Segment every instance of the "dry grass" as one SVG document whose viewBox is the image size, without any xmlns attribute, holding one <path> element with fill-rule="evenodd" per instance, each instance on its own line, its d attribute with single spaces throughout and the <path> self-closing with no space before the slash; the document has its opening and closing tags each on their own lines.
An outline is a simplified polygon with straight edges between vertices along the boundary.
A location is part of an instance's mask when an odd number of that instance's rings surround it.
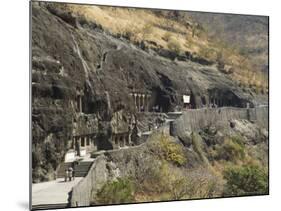
<svg viewBox="0 0 281 211">
<path fill-rule="evenodd" d="M 78 15 L 84 16 L 88 20 L 93 21 L 103 26 L 107 30 L 114 34 L 123 34 L 128 31 L 132 35 L 131 39 L 134 41 L 138 41 L 145 40 L 152 41 L 165 48 L 168 48 L 168 43 L 169 39 L 165 38 L 167 33 L 169 33 L 171 38 L 176 39 L 181 46 L 184 51 L 189 51 L 193 52 L 197 50 L 196 45 L 204 45 L 208 43 L 207 39 L 203 40 L 194 35 L 193 40 L 193 46 L 185 45 L 187 37 L 191 37 L 191 30 L 186 28 L 185 26 L 180 23 L 171 20 L 156 16 L 155 14 L 148 10 L 128 8 L 118 8 L 104 7 L 81 5 L 70 5 L 69 8 L 72 12 Z M 167 30 L 172 28 L 172 31 Z"/>
<path fill-rule="evenodd" d="M 127 37 L 133 42 L 148 41 L 154 42 L 160 47 L 168 49 L 174 49 L 176 39 L 176 45 L 175 52 L 180 53 L 187 51 L 213 61 L 217 61 L 219 55 L 221 55 L 221 60 L 224 65 L 232 67 L 230 72 L 226 69 L 221 71 L 230 75 L 241 86 L 245 88 L 249 88 L 257 92 L 265 92 L 268 88 L 267 80 L 264 75 L 256 71 L 255 65 L 251 63 L 249 59 L 242 55 L 236 50 L 217 40 L 209 40 L 206 32 L 199 27 L 194 22 L 193 26 L 187 28 L 181 23 L 156 15 L 150 10 L 127 8 L 120 8 L 80 5 L 68 5 L 69 10 L 79 16 L 84 16 L 87 20 L 96 22 L 111 33 L 123 35 Z"/>
</svg>

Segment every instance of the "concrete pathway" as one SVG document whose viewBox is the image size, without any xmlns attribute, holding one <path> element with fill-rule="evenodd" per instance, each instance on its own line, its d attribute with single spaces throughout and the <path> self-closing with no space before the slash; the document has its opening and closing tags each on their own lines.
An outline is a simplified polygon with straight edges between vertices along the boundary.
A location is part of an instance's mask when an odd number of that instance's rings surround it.
<svg viewBox="0 0 281 211">
<path fill-rule="evenodd" d="M 69 193 L 76 184 L 84 178 L 82 177 L 78 177 L 80 178 L 75 178 L 75 180 L 70 182 L 64 182 L 64 178 L 60 178 L 55 181 L 46 182 L 34 184 L 32 184 L 32 206 L 43 205 L 65 204 L 69 203 L 68 202 Z"/>
</svg>

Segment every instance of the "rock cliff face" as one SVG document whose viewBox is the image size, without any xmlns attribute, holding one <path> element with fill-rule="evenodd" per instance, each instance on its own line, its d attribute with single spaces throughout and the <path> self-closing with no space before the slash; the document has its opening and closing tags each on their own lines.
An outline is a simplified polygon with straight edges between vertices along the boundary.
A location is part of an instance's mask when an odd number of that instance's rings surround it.
<svg viewBox="0 0 281 211">
<path fill-rule="evenodd" d="M 185 93 L 191 95 L 191 103 L 194 108 L 199 108 L 207 106 L 215 101 L 219 106 L 245 107 L 248 102 L 252 105 L 268 101 L 266 96 L 258 96 L 241 89 L 236 82 L 218 70 L 216 64 L 202 61 L 191 61 L 189 56 L 179 56 L 171 51 L 165 54 L 161 51 L 132 44 L 125 38 L 113 36 L 105 31 L 98 25 L 75 16 L 50 3 L 40 3 L 32 2 L 32 132 L 33 178 L 35 182 L 54 178 L 52 174 L 62 160 L 66 151 L 71 147 L 73 136 L 94 133 L 99 141 L 100 148 L 112 149 L 113 145 L 110 140 L 112 133 L 127 132 L 131 122 L 137 113 L 134 101 L 130 94 L 134 92 L 151 93 L 150 108 L 157 105 L 165 112 L 172 111 L 183 106 L 182 97 Z"/>
</svg>

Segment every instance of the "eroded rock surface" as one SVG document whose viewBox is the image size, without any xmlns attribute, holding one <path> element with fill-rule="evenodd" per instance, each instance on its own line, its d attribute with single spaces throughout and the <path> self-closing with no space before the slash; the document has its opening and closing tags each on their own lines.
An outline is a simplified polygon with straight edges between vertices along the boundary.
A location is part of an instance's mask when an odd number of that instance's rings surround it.
<svg viewBox="0 0 281 211">
<path fill-rule="evenodd" d="M 32 3 L 32 10 L 32 150 L 33 160 L 32 164 L 34 181 L 48 180 L 53 178 L 53 173 L 62 160 L 65 153 L 71 146 L 73 136 L 91 133 L 99 140 L 98 149 L 110 149 L 114 147 L 110 139 L 113 133 L 128 132 L 132 121 L 137 121 L 137 112 L 134 101 L 130 94 L 133 92 L 150 93 L 152 96 L 149 107 L 159 105 L 162 112 L 173 111 L 182 107 L 182 95 L 187 94 L 191 95 L 191 103 L 194 108 L 208 107 L 210 103 L 215 102 L 219 106 L 245 107 L 247 103 L 254 104 L 268 101 L 266 96 L 261 97 L 243 90 L 232 80 L 226 75 L 220 72 L 214 63 L 203 62 L 195 59 L 189 60 L 190 56 L 183 58 L 177 55 L 168 56 L 158 49 L 143 49 L 139 46 L 131 43 L 125 38 L 113 36 L 94 23 L 69 14 L 51 4 L 45 3 Z M 241 130 L 238 123 L 235 123 L 237 130 Z M 186 141 L 188 146 L 190 141 Z"/>
</svg>

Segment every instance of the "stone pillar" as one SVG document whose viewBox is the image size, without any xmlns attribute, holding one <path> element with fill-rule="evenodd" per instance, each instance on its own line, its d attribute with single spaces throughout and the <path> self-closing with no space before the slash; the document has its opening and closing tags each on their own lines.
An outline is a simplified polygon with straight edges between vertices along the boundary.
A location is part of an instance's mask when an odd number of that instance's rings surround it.
<svg viewBox="0 0 281 211">
<path fill-rule="evenodd" d="M 111 139 L 113 145 L 115 146 L 116 144 L 115 136 L 116 135 L 112 134 Z"/>
<path fill-rule="evenodd" d="M 146 95 L 142 94 L 142 103 L 143 113 L 145 110 L 145 96 Z"/>
<path fill-rule="evenodd" d="M 81 146 L 81 137 L 79 136 L 77 137 L 78 145 L 80 148 Z"/>
<path fill-rule="evenodd" d="M 129 94 L 133 101 L 134 103 L 134 95 L 135 94 L 131 93 Z"/>
<path fill-rule="evenodd" d="M 141 111 L 141 107 L 142 95 L 140 93 L 138 96 L 139 100 L 138 105 L 138 111 L 140 112 Z"/>
<path fill-rule="evenodd" d="M 81 145 L 81 140 L 79 136 L 77 136 L 76 138 L 77 150 L 76 148 L 77 152 L 77 155 L 80 156 L 81 154 L 80 155 Z"/>
<path fill-rule="evenodd" d="M 131 145 L 129 143 L 129 135 L 127 133 L 125 136 L 126 146 L 127 146 Z"/>
<path fill-rule="evenodd" d="M 133 95 L 134 99 L 135 107 L 137 110 L 137 94 L 135 92 Z"/>
<path fill-rule="evenodd" d="M 130 147 L 131 144 L 131 133 L 129 133 L 128 136 L 128 143 Z"/>
<path fill-rule="evenodd" d="M 144 94 L 143 97 L 143 104 L 144 112 L 146 112 L 146 94 Z"/>
<path fill-rule="evenodd" d="M 119 139 L 119 147 L 122 147 L 122 138 L 119 134 L 118 141 Z"/>
<path fill-rule="evenodd" d="M 121 146 L 121 144 L 120 135 L 117 136 L 118 144 L 119 149 Z"/>
<path fill-rule="evenodd" d="M 146 109 L 149 113 L 149 107 L 150 95 L 147 95 L 147 99 L 146 103 L 147 103 L 146 107 L 148 107 Z"/>
<path fill-rule="evenodd" d="M 140 102 L 141 98 L 140 100 L 140 95 L 138 94 L 137 100 L 138 98 L 137 103 L 138 113 L 140 110 Z"/>
<path fill-rule="evenodd" d="M 139 97 L 137 93 L 136 95 L 136 105 L 137 113 L 139 110 Z"/>
<path fill-rule="evenodd" d="M 140 113 L 141 109 L 141 94 L 138 94 L 138 110 Z"/>
<path fill-rule="evenodd" d="M 79 112 L 82 113 L 82 97 L 83 96 L 79 95 Z"/>
</svg>

